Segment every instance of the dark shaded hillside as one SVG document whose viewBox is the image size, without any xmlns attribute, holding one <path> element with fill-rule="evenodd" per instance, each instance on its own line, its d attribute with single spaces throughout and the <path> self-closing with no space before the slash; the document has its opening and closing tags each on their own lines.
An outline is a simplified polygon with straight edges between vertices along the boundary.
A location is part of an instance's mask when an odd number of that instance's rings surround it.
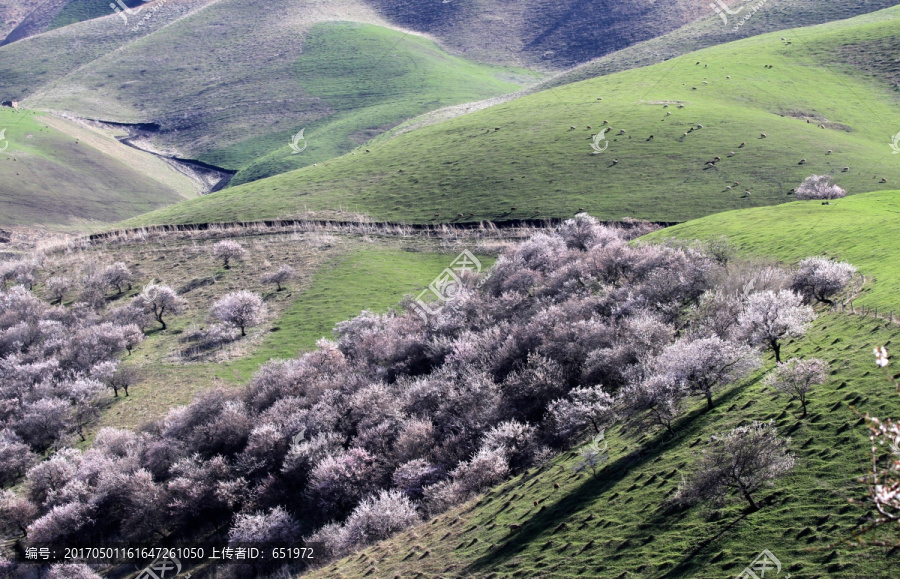
<svg viewBox="0 0 900 579">
<path fill-rule="evenodd" d="M 633 0 L 534 0 L 511 2 L 504 0 L 482 0 L 473 3 L 460 1 L 423 3 L 416 0 L 370 0 L 382 14 L 395 23 L 435 35 L 452 47 L 480 60 L 508 63 L 517 61 L 552 68 L 571 66 L 668 32 L 711 13 L 707 6 L 687 0 L 677 0 L 667 3 L 650 3 Z"/>
<path fill-rule="evenodd" d="M 635 44 L 614 53 L 595 59 L 543 83 L 535 89 L 540 89 L 563 85 L 638 67 L 659 63 L 696 50 L 774 31 L 806 27 L 850 18 L 884 9 L 898 4 L 897 0 L 880 0 L 824 3 L 814 0 L 791 0 L 769 5 L 759 12 L 736 32 L 722 24 L 721 20 L 714 16 L 692 23 L 670 33 Z M 865 68 L 868 58 L 848 60 L 839 59 L 860 68 Z M 894 71 L 899 66 L 895 56 L 893 60 Z"/>
</svg>

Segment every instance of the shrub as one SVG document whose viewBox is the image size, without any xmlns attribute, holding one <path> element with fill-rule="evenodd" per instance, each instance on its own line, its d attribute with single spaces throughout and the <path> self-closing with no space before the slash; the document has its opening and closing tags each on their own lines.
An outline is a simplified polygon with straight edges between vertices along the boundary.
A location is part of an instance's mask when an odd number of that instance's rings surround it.
<svg viewBox="0 0 900 579">
<path fill-rule="evenodd" d="M 420 517 L 410 499 L 402 493 L 396 490 L 382 490 L 375 496 L 364 499 L 353 511 L 344 523 L 345 539 L 351 546 L 367 545 L 387 538 L 396 533 L 411 527 L 420 521 Z"/>
<path fill-rule="evenodd" d="M 276 507 L 266 513 L 260 512 L 252 514 L 247 513 L 236 515 L 234 523 L 229 531 L 229 539 L 230 543 L 279 544 L 290 543 L 298 539 L 299 528 L 295 520 L 281 507 Z"/>
</svg>

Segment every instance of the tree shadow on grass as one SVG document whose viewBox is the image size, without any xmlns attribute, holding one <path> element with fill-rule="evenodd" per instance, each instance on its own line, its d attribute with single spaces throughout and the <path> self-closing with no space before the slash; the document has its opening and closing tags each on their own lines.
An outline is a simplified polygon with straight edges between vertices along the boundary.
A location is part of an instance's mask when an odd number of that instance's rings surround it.
<svg viewBox="0 0 900 579">
<path fill-rule="evenodd" d="M 663 431 L 658 433 L 635 451 L 608 464 L 594 477 L 589 477 L 576 489 L 566 495 L 552 506 L 548 506 L 533 514 L 521 527 L 511 531 L 497 548 L 485 553 L 468 565 L 465 571 L 474 574 L 496 567 L 525 551 L 543 535 L 569 519 L 572 513 L 583 509 L 603 494 L 612 489 L 634 469 L 651 463 L 668 451 L 678 447 L 697 435 L 708 421 L 720 419 L 719 414 L 729 412 L 724 407 L 757 380 L 734 387 L 722 393 L 716 401 L 716 406 L 711 413 L 707 411 L 705 402 L 681 418 L 675 425 L 676 436 L 671 437 Z M 692 557 L 700 551 L 696 550 L 677 567 L 683 568 Z M 659 513 L 659 523 L 664 524 L 667 518 Z M 521 488 L 521 483 L 534 477 L 530 476 L 519 483 L 515 488 Z"/>
</svg>

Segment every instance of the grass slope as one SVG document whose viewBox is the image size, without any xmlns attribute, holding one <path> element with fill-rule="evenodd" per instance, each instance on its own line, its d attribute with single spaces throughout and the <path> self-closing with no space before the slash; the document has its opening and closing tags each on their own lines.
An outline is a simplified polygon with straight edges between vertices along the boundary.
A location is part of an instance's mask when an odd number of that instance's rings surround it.
<svg viewBox="0 0 900 579">
<path fill-rule="evenodd" d="M 0 48 L 0 76 L 7 80 L 11 98 L 22 97 L 28 107 L 69 111 L 82 117 L 127 123 L 154 122 L 162 129 L 149 137 L 153 147 L 186 158 L 196 158 L 234 170 L 247 169 L 237 177 L 237 183 L 330 158 L 403 121 L 436 107 L 509 93 L 539 78 L 527 70 L 473 64 L 438 47 L 432 40 L 394 29 L 362 0 L 330 0 L 324 3 L 250 0 L 158 0 L 124 24 L 117 14 L 78 23 Z M 306 126 L 309 148 L 300 155 L 291 155 L 290 138 Z M 370 89 L 364 100 L 352 101 L 337 94 L 356 93 L 360 85 Z"/>
<path fill-rule="evenodd" d="M 900 318 L 900 263 L 896 258 L 896 240 L 900 239 L 900 190 L 852 196 L 823 205 L 817 201 L 800 201 L 779 206 L 735 211 L 707 217 L 655 232 L 644 239 L 657 240 L 672 237 L 683 239 L 704 239 L 724 235 L 741 250 L 751 254 L 793 263 L 812 255 L 824 255 L 853 263 L 872 282 L 865 287 L 854 303 L 872 308 L 878 307 L 883 314 L 893 310 Z"/>
<path fill-rule="evenodd" d="M 581 207 L 602 219 L 639 218 L 662 221 L 683 221 L 731 209 L 777 204 L 790 200 L 789 191 L 811 173 L 831 173 L 852 193 L 895 188 L 900 181 L 900 166 L 892 159 L 886 127 L 900 127 L 900 109 L 890 85 L 850 66 L 832 67 L 822 54 L 862 42 L 881 43 L 897 36 L 900 8 L 892 8 L 870 18 L 798 30 L 789 44 L 777 32 L 707 49 L 672 61 L 548 90 L 368 145 L 371 153 L 360 150 L 329 162 L 227 190 L 133 220 L 131 224 L 208 222 L 293 216 L 305 210 L 351 210 L 381 219 L 417 222 L 455 220 L 460 212 L 469 220 L 572 216 Z M 592 156 L 591 135 L 600 129 L 609 119 L 608 150 Z M 714 167 L 704 165 L 717 156 L 722 159 Z"/>
<path fill-rule="evenodd" d="M 300 90 L 328 112 L 304 126 L 307 148 L 300 154 L 294 154 L 288 144 L 299 128 L 273 133 L 203 155 L 200 160 L 216 165 L 240 170 L 231 183 L 236 185 L 328 160 L 347 152 L 412 116 L 445 106 L 510 93 L 520 88 L 523 80 L 537 77 L 526 70 L 478 65 L 447 53 L 430 40 L 408 35 L 386 28 L 361 23 L 341 22 L 316 24 L 305 36 L 303 55 L 294 62 L 292 73 Z"/>
<path fill-rule="evenodd" d="M 85 262 L 95 261 L 103 265 L 122 260 L 136 272 L 139 280 L 123 295 L 108 294 L 111 307 L 125 302 L 151 280 L 172 286 L 188 301 L 184 312 L 167 320 L 170 329 L 160 332 L 156 323 L 148 325 L 147 339 L 122 360 L 142 377 L 127 397 L 121 396 L 106 408 L 97 429 L 107 426 L 132 428 L 163 416 L 172 407 L 189 403 L 195 395 L 216 386 L 230 387 L 246 383 L 264 363 L 273 358 L 294 358 L 301 352 L 313 349 L 317 340 L 332 337 L 332 330 L 338 322 L 354 317 L 363 310 L 386 311 L 397 304 L 405 294 L 417 294 L 451 263 L 456 254 L 431 240 L 337 234 L 307 233 L 233 236 L 248 252 L 246 258 L 226 270 L 211 255 L 211 246 L 220 240 L 169 237 L 132 243 L 102 245 L 49 258 L 36 290 L 41 296 L 45 277 L 62 276 L 77 279 Z M 243 289 L 261 294 L 269 311 L 262 325 L 248 329 L 247 337 L 219 348 L 198 352 L 185 337 L 198 328 L 213 324 L 208 308 L 224 294 Z M 261 275 L 284 265 L 294 267 L 295 277 L 281 292 L 260 282 Z M 482 257 L 482 263 L 489 267 L 493 258 Z M 77 299 L 74 293 L 67 297 L 67 303 Z"/>
<path fill-rule="evenodd" d="M 4 130 L 5 141 L 0 141 L 0 148 L 7 147 L 0 155 L 0 225 L 88 226 L 116 221 L 195 196 L 196 192 L 190 180 L 156 157 L 122 145 L 112 138 L 65 120 L 47 115 L 36 115 L 31 111 L 0 108 L 0 130 Z"/>
<path fill-rule="evenodd" d="M 550 88 L 638 67 L 659 63 L 694 51 L 744 38 L 776 31 L 788 36 L 794 33 L 794 29 L 852 18 L 864 14 L 870 15 L 856 21 L 876 21 L 884 16 L 875 12 L 898 4 L 896 0 L 872 0 L 826 3 L 815 0 L 780 0 L 776 3 L 769 3 L 736 31 L 733 28 L 736 18 L 730 18 L 730 26 L 726 26 L 719 16 L 710 14 L 709 18 L 688 24 L 670 33 L 636 44 L 576 67 L 537 85 L 534 89 Z M 741 7 L 735 3 L 734 9 Z"/>
<path fill-rule="evenodd" d="M 872 346 L 895 343 L 900 335 L 897 328 L 861 318 L 831 314 L 820 317 L 807 337 L 788 346 L 788 356 L 817 356 L 831 362 L 833 371 L 828 383 L 813 392 L 809 417 L 799 420 L 799 403 L 777 398 L 756 378 L 716 395 L 716 407 L 708 413 L 699 402 L 678 426 L 673 440 L 657 432 L 607 432 L 610 459 L 596 477 L 573 473 L 577 452 L 569 453 L 495 488 L 483 496 L 400 535 L 308 575 L 312 577 L 536 577 L 735 577 L 764 549 L 769 549 L 794 577 L 889 577 L 898 564 L 898 555 L 878 548 L 851 548 L 842 543 L 867 513 L 866 507 L 847 503 L 849 498 L 863 499 L 866 490 L 855 479 L 866 470 L 868 434 L 857 411 L 896 417 L 900 411 L 900 399 L 873 362 Z M 710 435 L 752 420 L 775 420 L 781 434 L 790 436 L 797 463 L 794 473 L 761 494 L 763 509 L 749 515 L 739 503 L 714 511 L 701 507 L 665 514 L 661 506 L 676 488 Z"/>
</svg>

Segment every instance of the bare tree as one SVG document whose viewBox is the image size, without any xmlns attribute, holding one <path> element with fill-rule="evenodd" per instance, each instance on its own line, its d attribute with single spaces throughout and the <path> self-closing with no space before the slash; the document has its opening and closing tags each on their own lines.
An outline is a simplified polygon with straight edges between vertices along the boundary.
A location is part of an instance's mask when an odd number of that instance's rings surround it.
<svg viewBox="0 0 900 579">
<path fill-rule="evenodd" d="M 796 189 L 795 197 L 800 200 L 821 199 L 828 200 L 842 198 L 846 196 L 846 191 L 842 188 L 831 182 L 831 176 L 827 175 L 811 175 L 805 179 L 803 183 Z"/>
<path fill-rule="evenodd" d="M 161 329 L 166 331 L 167 325 L 163 318 L 169 314 L 176 315 L 182 311 L 187 302 L 177 294 L 170 286 L 154 284 L 151 283 L 145 287 L 139 295 L 135 297 L 134 303 L 148 313 L 152 315 L 157 322 L 161 324 Z"/>
<path fill-rule="evenodd" d="M 778 364 L 775 370 L 766 377 L 765 383 L 774 388 L 780 393 L 798 398 L 801 404 L 803 417 L 807 416 L 807 396 L 810 389 L 815 385 L 819 385 L 825 382 L 829 369 L 829 365 L 821 359 L 811 359 L 803 360 L 795 358 Z"/>
<path fill-rule="evenodd" d="M 705 396 L 709 410 L 713 407 L 712 395 L 715 390 L 745 377 L 760 365 L 758 354 L 751 348 L 715 336 L 695 340 L 681 339 L 665 349 L 655 362 L 657 371 L 669 375 L 677 381 L 682 383 L 692 392 Z"/>
<path fill-rule="evenodd" d="M 752 495 L 772 481 L 789 473 L 794 467 L 794 457 L 788 451 L 790 439 L 779 437 L 773 422 L 763 423 L 754 421 L 751 425 L 738 427 L 724 434 L 712 436 L 709 444 L 698 461 L 693 473 L 682 482 L 675 496 L 675 501 L 689 504 L 710 500 L 722 503 L 732 492 L 739 493 L 749 504 L 753 511 L 760 509 Z"/>
<path fill-rule="evenodd" d="M 277 291 L 281 291 L 285 288 L 281 286 L 293 278 L 294 270 L 291 266 L 283 265 L 277 270 L 266 274 L 261 277 L 261 283 L 269 284 L 274 283 L 277 287 Z"/>
<path fill-rule="evenodd" d="M 246 250 L 238 243 L 232 240 L 222 240 L 214 245 L 212 251 L 214 257 L 221 260 L 222 260 L 224 269 L 229 269 L 231 260 L 239 260 L 246 254 Z"/>
<path fill-rule="evenodd" d="M 833 303 L 830 297 L 842 291 L 857 270 L 853 265 L 845 262 L 838 262 L 820 257 L 812 257 L 800 261 L 798 271 L 794 274 L 792 288 L 800 294 L 827 304 Z"/>
<path fill-rule="evenodd" d="M 266 309 L 262 299 L 257 294 L 242 290 L 224 296 L 213 305 L 212 314 L 221 321 L 239 327 L 241 331 L 241 336 L 246 336 L 245 328 L 257 325 L 264 319 Z"/>
<path fill-rule="evenodd" d="M 767 291 L 754 293 L 749 296 L 744 310 L 738 319 L 740 332 L 751 344 L 764 346 L 773 349 L 777 363 L 781 361 L 780 353 L 782 341 L 787 338 L 795 338 L 805 335 L 809 325 L 815 318 L 815 314 L 811 306 L 803 305 L 801 296 L 790 290 L 782 290 L 777 292 Z"/>
</svg>

